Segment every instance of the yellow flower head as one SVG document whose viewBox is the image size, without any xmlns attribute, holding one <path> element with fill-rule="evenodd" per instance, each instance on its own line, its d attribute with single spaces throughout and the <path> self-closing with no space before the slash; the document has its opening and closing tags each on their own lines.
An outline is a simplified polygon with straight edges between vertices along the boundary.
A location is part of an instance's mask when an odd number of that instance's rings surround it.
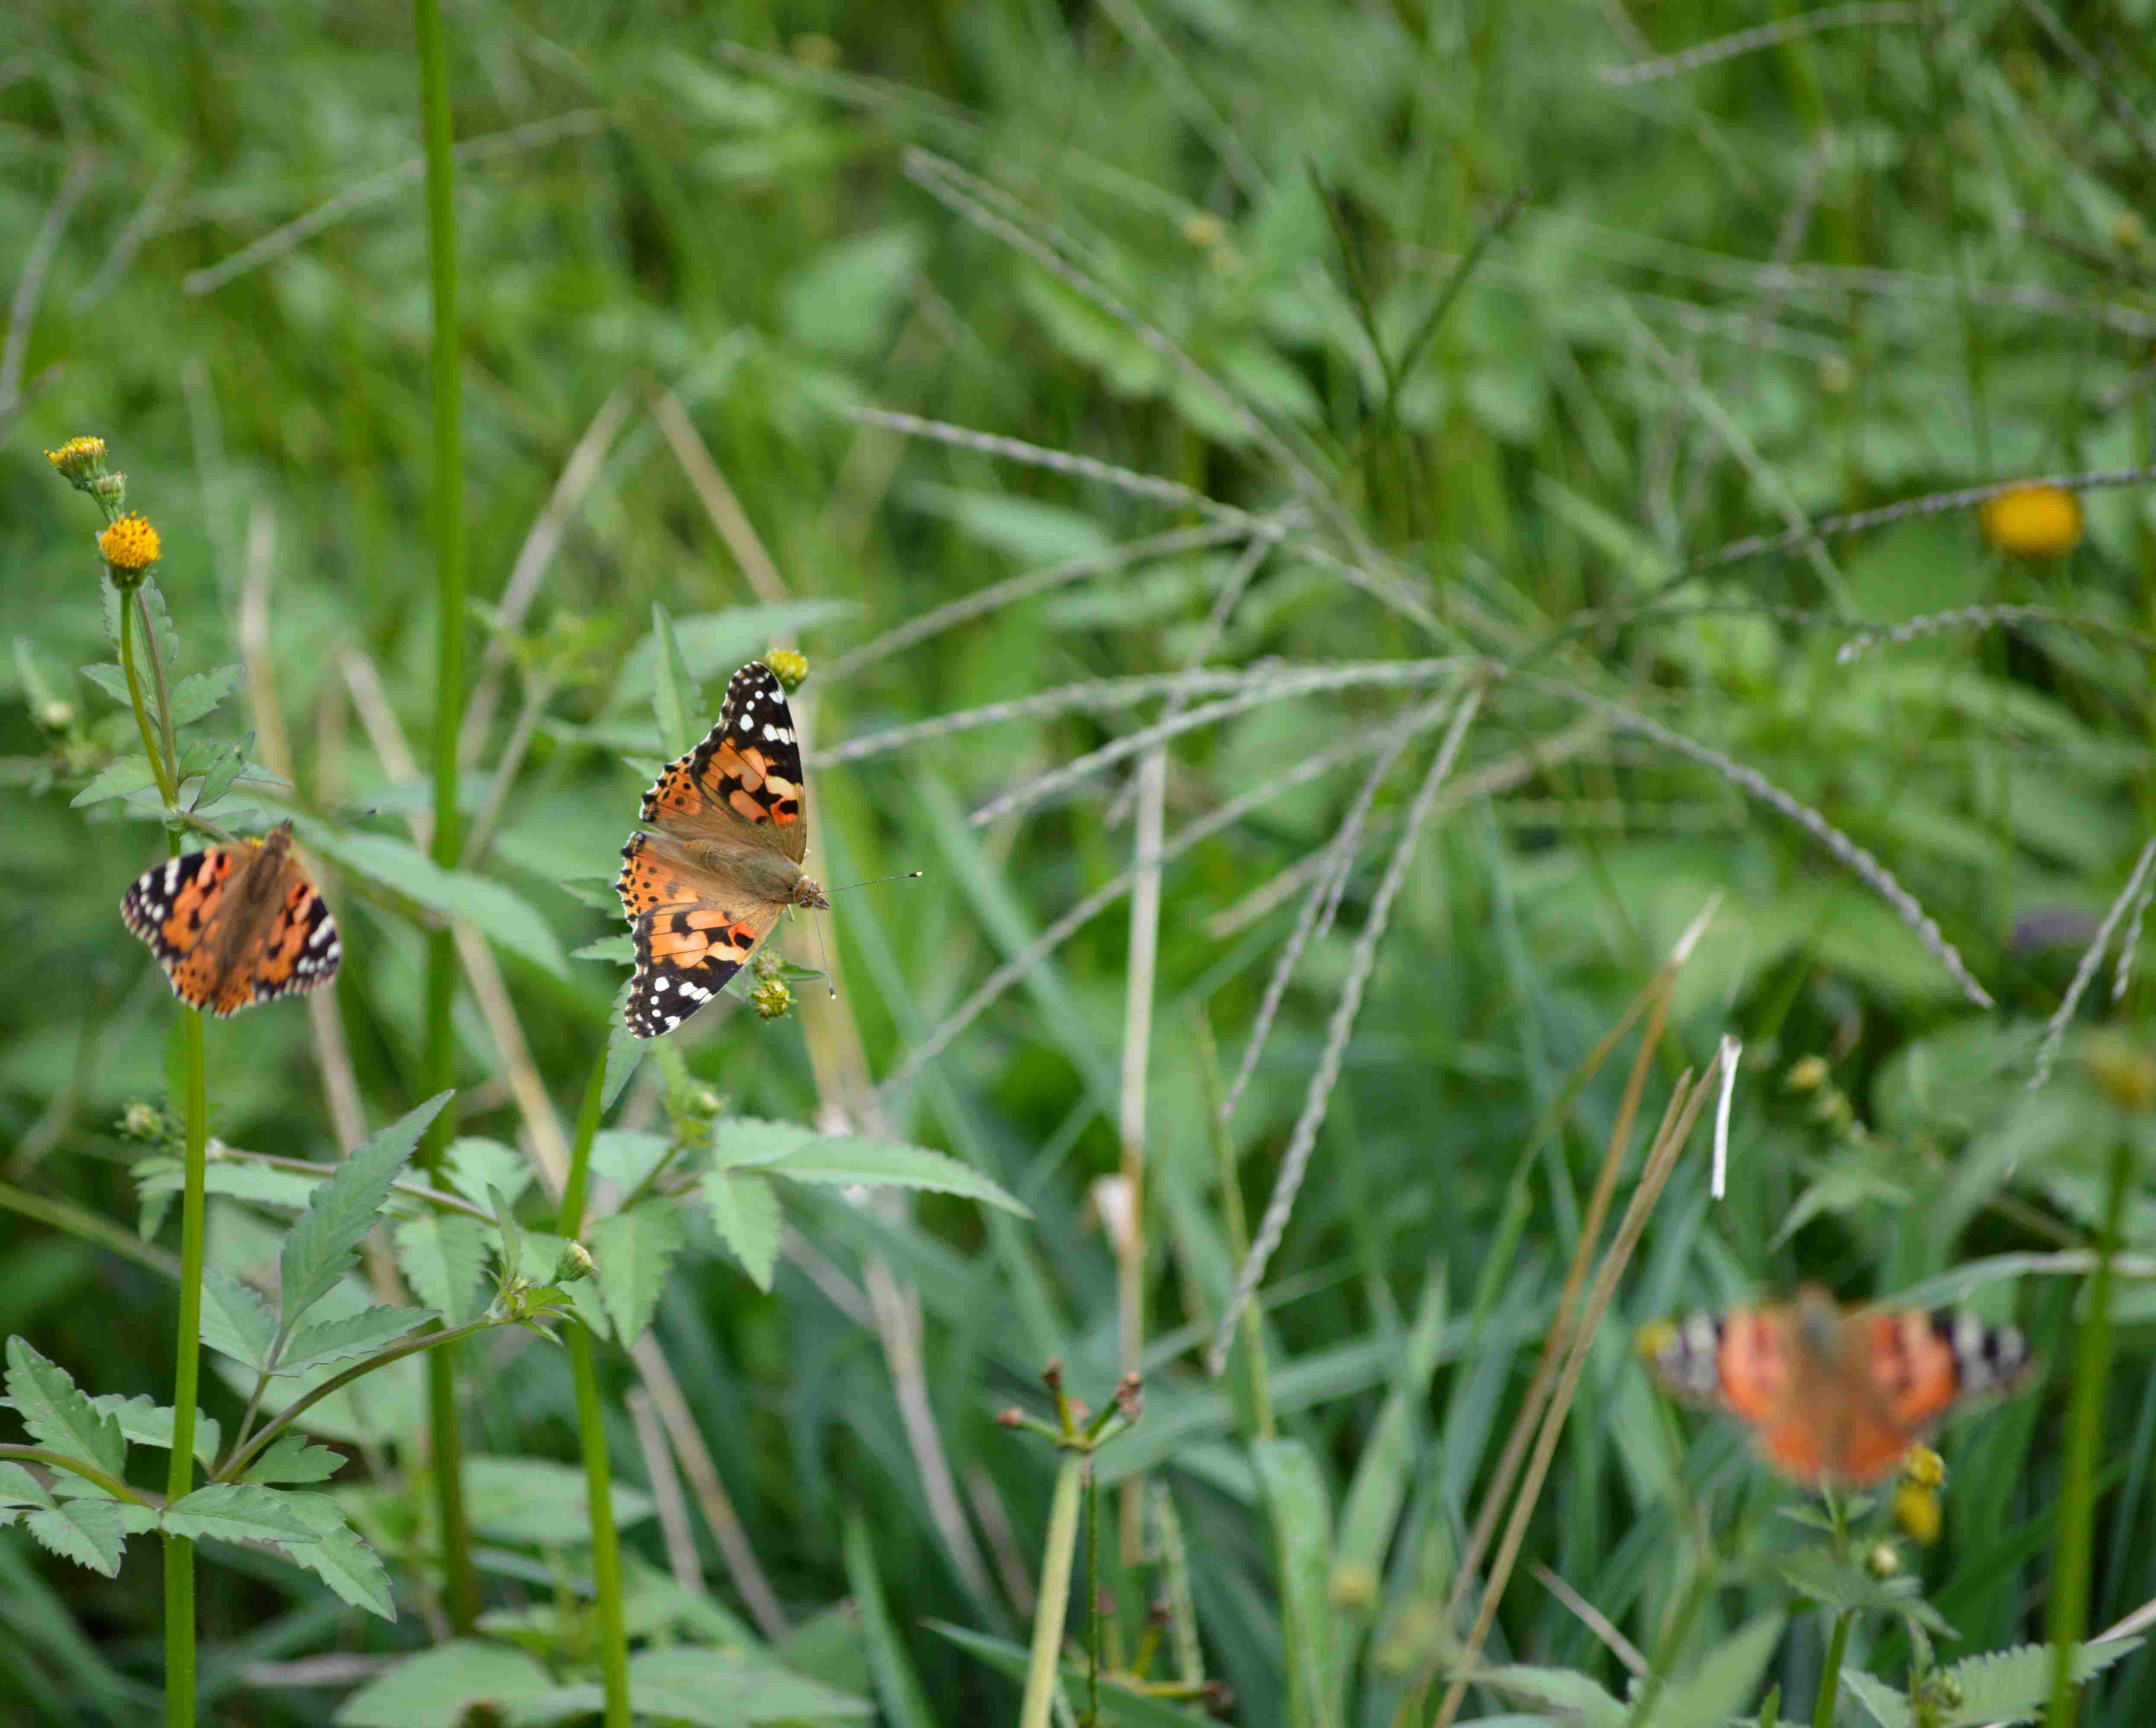
<svg viewBox="0 0 2156 1728">
<path fill-rule="evenodd" d="M 1944 1484 L 1946 1472 L 1943 1460 L 1937 1452 L 1928 1446 L 1918 1444 L 1911 1448 L 1903 1459 L 1900 1474 L 1905 1481 L 1922 1489 L 1934 1490 Z"/>
<path fill-rule="evenodd" d="M 1936 1489 L 1905 1479 L 1896 1490 L 1892 1497 L 1892 1512 L 1896 1523 L 1920 1545 L 1929 1546 L 1938 1539 L 1943 1522 L 1940 1497 Z"/>
<path fill-rule="evenodd" d="M 2072 550 L 2082 538 L 2082 512 L 2078 497 L 2063 489 L 2048 485 L 2020 486 L 1994 497 L 1984 505 L 1980 520 L 1985 537 L 2000 549 L 2018 556 L 2031 557 L 2056 556 Z"/>
<path fill-rule="evenodd" d="M 116 580 L 130 587 L 161 556 L 161 537 L 146 516 L 138 511 L 131 511 L 117 518 L 97 536 L 97 546 Z"/>
<path fill-rule="evenodd" d="M 85 435 L 69 439 L 57 449 L 46 451 L 47 457 L 58 472 L 72 484 L 80 487 L 103 471 L 106 447 L 103 438 Z"/>
<path fill-rule="evenodd" d="M 750 1000 L 754 1011 L 760 1018 L 768 1021 L 783 1017 L 789 1013 L 793 1002 L 789 988 L 781 977 L 769 977 L 757 986 L 750 994 Z"/>
<path fill-rule="evenodd" d="M 783 686 L 789 692 L 798 688 L 808 677 L 810 668 L 807 657 L 795 650 L 774 648 L 764 656 L 764 663 L 778 679 Z"/>
</svg>

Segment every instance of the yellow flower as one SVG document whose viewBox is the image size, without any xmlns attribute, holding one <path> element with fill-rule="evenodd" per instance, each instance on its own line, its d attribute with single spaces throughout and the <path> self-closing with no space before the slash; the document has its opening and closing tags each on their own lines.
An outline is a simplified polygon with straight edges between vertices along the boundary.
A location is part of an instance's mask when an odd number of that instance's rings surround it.
<svg viewBox="0 0 2156 1728">
<path fill-rule="evenodd" d="M 124 587 L 131 587 L 162 555 L 159 534 L 144 515 L 136 510 L 119 516 L 97 536 L 97 546 L 116 580 Z"/>
<path fill-rule="evenodd" d="M 808 659 L 798 651 L 774 647 L 764 656 L 764 663 L 789 692 L 798 688 L 807 678 L 810 669 Z"/>
<path fill-rule="evenodd" d="M 782 978 L 771 977 L 757 986 L 750 994 L 750 1000 L 754 1011 L 760 1018 L 768 1021 L 783 1017 L 789 1013 L 793 1002 L 789 988 Z"/>
<path fill-rule="evenodd" d="M 1937 1540 L 1943 1523 L 1939 1496 L 1936 1490 L 1906 1480 L 1896 1489 L 1892 1499 L 1893 1516 L 1900 1527 L 1921 1545 L 1928 1546 Z"/>
<path fill-rule="evenodd" d="M 1925 1490 L 1936 1489 L 1944 1483 L 1946 1472 L 1943 1460 L 1937 1452 L 1928 1446 L 1919 1444 L 1911 1448 L 1902 1460 L 1900 1474 L 1905 1481 Z"/>
<path fill-rule="evenodd" d="M 101 438 L 84 436 L 69 438 L 59 449 L 44 453 L 55 469 L 73 485 L 81 486 L 102 472 L 107 447 Z"/>
<path fill-rule="evenodd" d="M 1985 536 L 1999 549 L 2022 556 L 2050 556 L 2069 551 L 2082 539 L 2082 512 L 2077 496 L 2061 488 L 2047 485 L 2025 485 L 2006 491 L 1989 500 L 1982 509 L 1981 521 Z"/>
</svg>

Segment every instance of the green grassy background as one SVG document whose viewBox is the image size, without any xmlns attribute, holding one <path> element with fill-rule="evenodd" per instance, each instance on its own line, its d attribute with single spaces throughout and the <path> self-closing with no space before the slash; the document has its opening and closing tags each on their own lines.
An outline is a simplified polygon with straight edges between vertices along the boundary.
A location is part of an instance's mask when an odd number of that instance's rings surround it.
<svg viewBox="0 0 2156 1728">
<path fill-rule="evenodd" d="M 1596 74 L 1758 22 L 1751 8 L 1503 8 L 1133 0 L 1090 8 L 472 5 L 449 10 L 459 188 L 470 569 L 491 602 L 595 416 L 610 433 L 546 566 L 472 792 L 475 807 L 547 645 L 566 644 L 486 871 L 526 899 L 572 948 L 616 928 L 556 885 L 610 872 L 656 752 L 647 703 L 653 602 L 689 627 L 690 671 L 716 698 L 743 656 L 778 640 L 827 667 L 930 608 L 1025 573 L 1211 519 L 1127 485 L 862 423 L 891 408 L 1173 481 L 1244 512 L 1292 515 L 1215 643 L 1204 633 L 1241 541 L 1146 559 L 984 613 L 846 674 L 811 678 L 803 712 L 824 747 L 887 727 L 1112 675 L 1475 652 L 1520 669 L 1492 686 L 1458 773 L 1517 763 L 1495 794 L 1443 805 L 1413 853 L 1303 1191 L 1267 1282 L 1265 1336 L 1283 1432 L 1301 1438 L 1337 1513 L 1389 1393 L 1405 1413 L 1383 1470 L 1403 1498 L 1368 1608 L 1337 1603 L 1347 1720 L 1390 1721 L 1403 1676 L 1443 1649 L 1435 1612 L 1547 1323 L 1623 1084 L 1620 1054 L 1524 1168 L 1529 1210 L 1509 1264 L 1488 1264 L 1507 1181 L 1567 1077 L 1713 895 L 1717 920 L 1683 975 L 1646 1105 L 1727 1031 L 1743 1039 L 1725 1202 L 1707 1197 L 1702 1135 L 1661 1202 L 1598 1342 L 1491 1645 L 1622 1690 L 1597 1636 L 1524 1569 L 1538 1561 L 1651 1651 L 1686 1576 L 1689 1534 L 1742 1559 L 1773 1546 L 1788 1503 L 1722 1430 L 1670 1423 L 1626 1345 L 1642 1321 L 1819 1279 L 1851 1298 L 1904 1290 L 1965 1261 L 2089 1240 L 2108 1120 L 2069 1050 L 2061 1079 L 2022 1102 L 2038 1031 L 2150 829 L 2148 493 L 2087 495 L 2087 536 L 2071 553 L 2001 553 L 1966 510 L 1682 572 L 1731 541 L 1938 490 L 2150 460 L 2156 253 L 2138 216 L 2151 182 L 2156 64 L 2138 3 L 2087 8 L 2092 80 L 2032 14 L 2010 4 L 1874 9 L 1863 21 L 1626 85 Z M 167 993 L 114 915 L 157 830 L 67 801 L 125 717 L 74 673 L 103 657 L 90 517 L 41 456 L 63 437 L 104 434 L 165 539 L 161 574 L 191 670 L 239 659 L 241 602 L 254 567 L 300 802 L 328 819 L 400 833 L 424 788 L 383 761 L 355 707 L 347 668 L 362 656 L 424 757 L 434 623 L 424 237 L 409 21 L 393 8 L 69 8 L 33 0 L 0 23 L 0 269 L 17 292 L 0 396 L 0 1179 L 131 1226 L 130 1101 L 162 1096 Z M 996 1563 L 1037 1564 L 1050 1465 L 993 1423 L 1060 1354 L 1075 1387 L 1103 1399 L 1117 1368 L 1114 1254 L 1086 1206 L 1090 1183 L 1116 1169 L 1129 915 L 1118 902 L 881 1103 L 893 1131 L 951 1151 L 1019 1193 L 1023 1225 L 933 1198 L 897 1213 L 831 1201 L 788 1211 L 804 1248 L 761 1297 L 713 1238 L 683 1263 L 657 1328 L 752 1542 L 804 1643 L 902 1725 L 1007 1720 L 1015 1689 L 930 1620 L 1024 1641 L 1025 1614 Z M 981 827 L 988 798 L 1139 725 L 1158 705 L 955 732 L 811 777 L 827 880 L 921 868 L 927 879 L 842 896 L 826 925 L 845 994 L 795 1018 L 710 1013 L 683 1038 L 690 1066 L 745 1114 L 811 1121 L 860 1110 L 859 1077 L 892 1071 L 1009 955 L 1133 856 L 1120 770 Z M 1300 1726 L 1278 1565 L 1245 1443 L 1246 1413 L 1200 1359 L 1232 1276 L 1198 1028 L 1237 1059 L 1295 914 L 1294 895 L 1252 899 L 1331 837 L 1365 769 L 1358 760 L 1250 812 L 1168 869 L 1146 1109 L 1152 1174 L 1147 1417 L 1108 1459 L 1166 1486 L 1180 1513 L 1208 1665 L 1238 1696 L 1233 1720 Z M 1946 1537 L 1919 1567 L 1965 1653 L 2040 1636 L 2071 1346 L 2073 1280 L 2000 1272 L 1970 1299 L 2020 1320 L 2053 1365 L 2012 1409 L 1950 1428 Z M 11 1721 L 141 1720 L 157 1675 L 157 1571 L 144 1552 L 115 1584 L 0 1534 L 0 1706 Z M 16 1213 L 0 1218 L 0 1319 L 100 1391 L 162 1392 L 172 1286 L 151 1269 Z M 287 1569 L 245 1558 L 203 1572 L 214 1720 L 326 1720 L 335 1693 L 249 1665 L 418 1648 L 418 1572 L 396 1569 L 410 1608 L 393 1632 Z M 1434 733 L 1383 784 L 1337 928 L 1312 945 L 1233 1132 L 1253 1218 L 1268 1192 Z M 362 885 L 327 878 L 346 933 L 340 1022 L 371 1121 L 413 1101 L 421 1062 L 420 939 Z M 1413 696 L 1387 690 L 1283 700 L 1177 740 L 1166 772 L 1169 835 L 1321 751 L 1367 736 Z M 2148 1284 L 2128 1279 L 2108 1405 L 2092 1615 L 2103 1626 L 2156 1595 Z M 336 1150 L 296 1006 L 213 1028 L 212 1131 L 236 1145 L 325 1159 Z M 1974 1009 L 1893 911 L 1826 849 L 1722 777 L 1582 701 L 1645 716 L 1763 775 L 1870 851 L 1920 902 L 1999 1002 Z M 882 1265 L 921 1311 L 927 1409 L 987 1559 L 971 1579 L 939 1533 L 877 1335 L 830 1290 L 857 1295 Z M 619 981 L 592 961 L 501 964 L 533 1063 L 566 1115 Z M 470 1418 L 479 1449 L 569 1459 L 568 1377 L 555 1353 L 521 1344 L 475 1358 Z M 2072 627 L 1956 629 L 1836 661 L 1858 625 L 1991 603 L 2050 608 Z M 523 1132 L 491 1030 L 459 1002 L 465 1131 Z M 1820 1617 L 1798 1613 L 1773 1661 L 1787 1712 L 1807 1715 L 1823 1647 Z M 1690 1635 L 1705 1649 L 1788 1590 L 1754 1570 L 1715 1592 Z M 2092 1694 L 2088 1720 L 2147 1720 L 2156 1663 L 2130 1660 Z M 1862 1132 L 1781 1077 L 1799 1057 L 1829 1057 Z M 880 1575 L 907 1682 L 870 1664 L 865 1579 Z M 653 412 L 670 391 L 721 480 L 726 508 Z M 495 1571 L 498 1604 L 552 1599 L 547 1563 Z M 2083 1018 L 2144 1027 L 2138 975 L 2115 1006 L 2101 973 Z M 1433 1364 L 1407 1341 L 1419 1305 L 1443 1302 Z M 2156 1249 L 2156 1198 L 2143 1179 L 2128 1236 Z M 1906 1646 L 1861 1634 L 1856 1654 L 1895 1677 Z M 697 1526 L 716 1599 L 739 1612 L 726 1566 Z M 1378 569 L 1404 603 L 1343 580 L 1339 561 Z M 620 1408 L 613 1449 L 626 1482 L 644 1479 Z M 40 690 L 76 708 L 72 731 L 41 728 Z"/>
</svg>

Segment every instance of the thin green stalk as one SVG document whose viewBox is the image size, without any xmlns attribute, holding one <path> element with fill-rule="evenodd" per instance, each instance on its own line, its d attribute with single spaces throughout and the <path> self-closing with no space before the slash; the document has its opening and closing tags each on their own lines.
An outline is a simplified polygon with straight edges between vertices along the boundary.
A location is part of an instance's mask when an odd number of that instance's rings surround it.
<svg viewBox="0 0 2156 1728">
<path fill-rule="evenodd" d="M 441 1351 L 480 1333 L 517 1322 L 507 1315 L 490 1315 L 442 1332 L 427 1334 L 383 1351 L 339 1373 L 302 1397 L 264 1427 L 263 1430 L 213 1474 L 212 1482 L 237 1481 L 260 1454 L 306 1411 L 362 1377 L 414 1355 Z"/>
<path fill-rule="evenodd" d="M 607 1445 L 594 1342 L 588 1328 L 573 1321 L 566 1331 L 572 1371 L 581 1451 L 588 1488 L 596 1613 L 605 1700 L 604 1728 L 630 1728 L 631 1715 L 624 1613 L 618 1531 L 611 1500 L 611 1465 Z M 581 1106 L 557 1219 L 557 1233 L 572 1241 L 580 1235 L 588 1184 L 591 1150 L 603 1108 L 607 1053 L 603 1041 Z"/>
<path fill-rule="evenodd" d="M 1101 1659 L 1102 1622 L 1098 1559 L 1099 1491 L 1096 1477 L 1089 1459 L 1084 1480 L 1086 1520 L 1086 1548 L 1088 1649 L 1088 1708 L 1084 1728 L 1100 1728 L 1099 1679 Z"/>
<path fill-rule="evenodd" d="M 151 1245 L 144 1243 L 133 1231 L 117 1226 L 100 1216 L 64 1200 L 37 1193 L 0 1181 L 0 1209 L 12 1211 L 49 1226 L 69 1233 L 169 1278 L 177 1278 L 181 1270 L 177 1259 Z"/>
<path fill-rule="evenodd" d="M 461 438 L 458 338 L 458 295 L 453 147 L 445 44 L 439 0 L 413 0 L 421 92 L 433 322 L 431 359 L 434 467 L 432 531 L 436 561 L 438 649 L 433 749 L 433 860 L 444 869 L 455 869 L 459 856 L 457 738 L 464 694 L 465 564 L 461 496 Z M 434 1484 L 442 1537 L 448 1616 L 458 1633 L 469 1633 L 478 1614 L 479 1592 L 465 1500 L 456 1367 L 453 1352 L 438 1351 L 429 1359 L 429 1405 Z M 445 926 L 428 932 L 424 1088 L 430 1095 L 454 1086 L 454 1047 L 452 1012 L 458 972 L 453 933 Z M 433 1121 L 419 1155 L 423 1168 L 436 1170 L 455 1132 L 454 1103 Z"/>
<path fill-rule="evenodd" d="M 1668 1621 L 1658 1642 L 1646 1676 L 1626 1718 L 1627 1728 L 1650 1720 L 1670 1674 L 1675 1669 L 1700 1614 L 1714 1590 L 1716 1577 L 1711 1566 L 1702 1565 L 1696 1568 L 1683 1595 Z"/>
<path fill-rule="evenodd" d="M 176 806 L 179 777 L 179 761 L 168 685 L 155 633 L 151 624 L 142 582 L 133 589 L 131 606 L 141 619 L 144 645 L 151 671 L 171 791 L 167 798 L 167 806 Z M 123 614 L 131 608 L 123 605 Z"/>
<path fill-rule="evenodd" d="M 1058 1660 L 1063 1638 L 1083 1484 L 1089 1462 L 1084 1453 L 1070 1452 L 1062 1459 L 1054 1489 L 1034 1620 L 1034 1633 L 1019 1728 L 1048 1728 L 1057 1688 Z"/>
<path fill-rule="evenodd" d="M 1198 1050 L 1202 1103 L 1213 1132 L 1223 1196 L 1224 1221 L 1231 1264 L 1240 1265 L 1249 1249 L 1247 1223 L 1240 1187 L 1236 1159 L 1229 1130 L 1219 1120 L 1222 1093 L 1215 1043 L 1209 1017 L 1200 1009 L 1192 1014 L 1193 1030 Z M 1247 1399 L 1252 1431 L 1256 1438 L 1271 1439 L 1276 1433 L 1264 1345 L 1262 1310 L 1254 1300 L 1245 1306 L 1242 1320 Z"/>
<path fill-rule="evenodd" d="M 1837 1702 L 1840 1673 L 1845 1656 L 1855 1610 L 1845 1608 L 1836 1616 L 1830 1638 L 1813 1714 L 1813 1728 L 1833 1728 Z"/>
<path fill-rule="evenodd" d="M 38 1447 L 8 1444 L 0 1446 L 0 1459 L 37 1464 L 69 1473 L 95 1484 L 120 1500 L 139 1505 L 155 1506 L 155 1500 L 95 1467 L 71 1456 Z"/>
<path fill-rule="evenodd" d="M 120 610 L 120 654 L 123 670 L 141 740 L 163 802 L 169 808 L 176 803 L 176 788 L 151 726 L 133 651 L 135 607 L 123 593 Z"/>
<path fill-rule="evenodd" d="M 2073 1673 L 2073 1655 L 2086 1634 L 2092 1555 L 2092 1532 L 2105 1392 L 2112 1359 L 2111 1315 L 2114 1259 L 2119 1245 L 2125 1199 L 2133 1174 L 2133 1141 L 2123 1134 L 2113 1148 L 2102 1231 L 2077 1342 L 2067 1422 L 2065 1485 L 2052 1570 L 2047 1637 L 2054 1649 L 2053 1682 L 2046 1728 L 2071 1728 L 2077 1716 L 2077 1697 Z"/>
</svg>

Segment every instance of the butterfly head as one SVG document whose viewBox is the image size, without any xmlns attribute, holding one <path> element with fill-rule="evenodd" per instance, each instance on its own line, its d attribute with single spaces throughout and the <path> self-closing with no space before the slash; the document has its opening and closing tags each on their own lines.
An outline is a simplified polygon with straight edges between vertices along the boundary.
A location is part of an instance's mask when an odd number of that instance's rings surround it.
<svg viewBox="0 0 2156 1728">
<path fill-rule="evenodd" d="M 1842 1325 L 1842 1313 L 1831 1295 L 1819 1285 L 1806 1285 L 1799 1291 L 1794 1301 L 1797 1340 L 1802 1349 L 1815 1361 L 1825 1361 L 1834 1359 Z"/>
<path fill-rule="evenodd" d="M 293 825 L 289 820 L 278 824 L 257 839 L 251 840 L 249 843 L 259 849 L 265 858 L 274 862 L 289 854 L 294 835 Z"/>
<path fill-rule="evenodd" d="M 814 910 L 829 910 L 830 902 L 824 890 L 814 879 L 803 874 L 800 876 L 793 891 L 792 905 Z"/>
</svg>

